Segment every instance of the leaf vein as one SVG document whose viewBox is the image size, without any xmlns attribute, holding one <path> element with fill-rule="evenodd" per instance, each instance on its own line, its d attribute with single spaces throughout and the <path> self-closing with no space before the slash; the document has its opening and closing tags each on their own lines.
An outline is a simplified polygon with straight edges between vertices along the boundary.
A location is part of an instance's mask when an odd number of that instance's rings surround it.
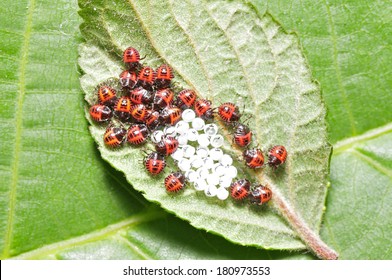
<svg viewBox="0 0 392 280">
<path fill-rule="evenodd" d="M 368 131 L 361 135 L 353 137 L 348 138 L 344 140 L 338 142 L 333 146 L 334 148 L 334 155 L 340 154 L 341 153 L 349 149 L 357 144 L 373 139 L 392 132 L 392 122 L 390 122 L 383 126 Z"/>
<path fill-rule="evenodd" d="M 115 235 L 133 225 L 149 222 L 161 218 L 165 215 L 163 211 L 158 211 L 154 209 L 149 210 L 139 214 L 137 214 L 115 224 L 108 225 L 107 227 L 82 235 L 55 243 L 44 246 L 39 248 L 19 255 L 12 259 L 36 259 L 40 256 L 47 256 L 54 253 L 81 245 L 91 242 L 97 241 Z"/>
<path fill-rule="evenodd" d="M 327 19 L 331 29 L 330 38 L 332 42 L 332 48 L 333 66 L 335 70 L 339 92 L 341 96 L 343 101 L 343 105 L 347 113 L 353 136 L 357 134 L 357 132 L 354 119 L 345 88 L 343 84 L 341 71 L 338 60 L 338 55 L 337 36 L 335 26 L 328 1 L 329 0 L 324 0 L 325 5 L 327 14 Z"/>
<path fill-rule="evenodd" d="M 184 27 L 182 27 L 176 16 L 176 15 L 173 10 L 172 3 L 172 1 L 168 1 L 170 8 L 170 12 L 178 26 L 183 32 L 187 38 L 194 51 L 197 58 L 200 63 L 203 72 L 206 79 L 208 83 L 208 90 L 209 94 L 208 95 L 209 97 L 213 95 L 211 82 L 212 80 L 208 73 L 207 68 L 205 64 L 201 58 L 200 53 L 197 51 L 196 44 L 189 34 L 186 31 Z M 181 75 L 182 78 L 187 81 L 184 76 L 185 75 Z M 197 88 L 193 84 L 192 87 Z"/>
<path fill-rule="evenodd" d="M 273 84 L 269 93 L 267 93 L 266 98 L 260 102 L 260 105 L 255 107 L 256 109 L 255 111 L 258 116 L 261 106 L 265 102 L 271 97 L 278 86 L 278 82 L 281 75 L 280 71 L 278 69 L 277 60 L 278 62 L 277 55 L 273 50 L 273 48 L 271 38 L 269 38 L 264 24 L 260 22 L 255 23 L 260 27 L 262 31 L 265 35 L 267 44 L 268 44 L 268 48 L 273 58 L 274 70 L 274 75 L 275 77 L 273 81 Z M 255 118 L 255 129 L 257 136 L 257 138 L 260 138 L 263 134 L 261 130 L 263 126 L 260 122 L 262 121 L 261 118 Z M 262 139 L 258 139 L 259 143 L 263 143 Z"/>
<path fill-rule="evenodd" d="M 230 38 L 230 37 L 227 33 L 227 31 L 222 28 L 216 20 L 211 13 L 211 12 L 205 4 L 205 0 L 203 0 L 203 4 L 204 8 L 207 12 L 207 13 L 215 24 L 222 32 L 225 37 L 226 40 L 233 51 L 236 58 L 238 62 L 241 67 L 241 70 L 245 78 L 247 87 L 249 91 L 250 94 L 251 92 L 252 99 L 255 100 L 255 95 L 254 97 L 255 92 L 254 89 L 251 84 L 250 80 L 250 76 L 246 69 L 245 64 L 242 60 L 239 53 L 237 48 L 235 47 L 234 43 Z"/>
<path fill-rule="evenodd" d="M 32 31 L 33 15 L 35 8 L 35 0 L 30 0 L 28 6 L 24 31 L 24 39 L 22 43 L 19 70 L 18 88 L 19 87 L 17 98 L 15 121 L 15 142 L 11 166 L 12 166 L 12 175 L 9 195 L 9 199 L 7 223 L 7 227 L 5 231 L 3 258 L 9 257 L 11 247 L 14 217 L 15 213 L 17 185 L 18 183 L 19 163 L 19 158 L 21 150 L 21 144 L 23 120 L 23 109 L 24 99 L 26 92 L 26 72 L 30 42 Z"/>
<path fill-rule="evenodd" d="M 387 176 L 392 180 L 392 170 L 383 166 L 381 164 L 370 157 L 366 155 L 365 155 L 356 149 L 353 149 L 349 152 L 358 158 L 365 162 L 381 173 Z"/>
<path fill-rule="evenodd" d="M 140 259 L 150 260 L 154 259 L 154 258 L 148 255 L 144 252 L 135 244 L 134 244 L 128 239 L 123 236 L 119 235 L 116 238 L 116 239 L 121 241 L 126 245 L 135 253 L 140 257 Z"/>
</svg>

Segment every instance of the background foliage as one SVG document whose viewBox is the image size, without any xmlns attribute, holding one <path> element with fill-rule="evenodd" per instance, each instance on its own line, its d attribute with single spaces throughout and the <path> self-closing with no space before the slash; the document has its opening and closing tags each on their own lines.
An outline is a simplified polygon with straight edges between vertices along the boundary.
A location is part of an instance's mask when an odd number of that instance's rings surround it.
<svg viewBox="0 0 392 280">
<path fill-rule="evenodd" d="M 0 246 L 2 259 L 13 257 L 27 258 L 116 259 L 132 258 L 175 259 L 196 259 L 311 258 L 309 254 L 263 250 L 235 245 L 218 236 L 195 229 L 149 202 L 132 189 L 121 174 L 102 161 L 88 130 L 83 110 L 85 105 L 79 83 L 77 47 L 82 40 L 79 30 L 80 20 L 76 1 L 6 1 L 0 3 L 1 14 L 14 15 L 0 19 L 0 73 L 2 96 L 0 106 L 0 174 L 1 178 L 0 189 Z M 339 252 L 342 259 L 391 259 L 391 233 L 392 141 L 391 63 L 391 8 L 390 1 L 253 1 L 261 16 L 266 10 L 289 31 L 296 31 L 315 78 L 320 82 L 328 112 L 329 138 L 335 148 L 331 161 L 331 186 L 326 205 L 326 211 L 321 233 L 324 240 Z"/>
</svg>

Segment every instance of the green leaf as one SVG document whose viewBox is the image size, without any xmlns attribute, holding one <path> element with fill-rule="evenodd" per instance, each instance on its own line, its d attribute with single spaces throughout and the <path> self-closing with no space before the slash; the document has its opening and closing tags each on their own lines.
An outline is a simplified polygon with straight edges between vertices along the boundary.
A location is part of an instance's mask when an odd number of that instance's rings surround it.
<svg viewBox="0 0 392 280">
<path fill-rule="evenodd" d="M 295 36 L 284 32 L 270 15 L 259 16 L 253 7 L 238 1 L 230 2 L 220 1 L 191 3 L 168 1 L 154 1 L 153 6 L 141 1 L 128 1 L 104 2 L 80 1 L 82 9 L 80 13 L 84 20 L 81 30 L 88 43 L 81 45 L 79 63 L 85 74 L 80 81 L 86 94 L 86 100 L 91 104 L 96 101 L 96 85 L 118 75 L 122 70 L 121 55 L 123 50 L 130 45 L 136 47 L 146 58 L 142 62 L 157 67 L 160 63 L 167 62 L 175 69 L 178 85 L 195 89 L 202 96 L 217 102 L 229 101 L 244 105 L 246 113 L 252 117 L 248 123 L 257 136 L 257 141 L 264 151 L 275 144 L 284 144 L 290 153 L 285 168 L 277 172 L 266 169 L 257 174 L 244 170 L 240 176 L 252 176 L 252 181 L 268 182 L 273 186 L 276 200 L 283 200 L 297 215 L 301 216 L 313 231 L 318 231 L 324 205 L 330 148 L 326 141 L 326 132 L 324 120 L 325 110 L 321 100 L 318 86 L 313 82 L 310 73 Z M 163 177 L 151 177 L 144 171 L 140 161 L 143 157 L 143 151 L 131 147 L 115 150 L 106 148 L 102 141 L 105 128 L 92 123 L 91 132 L 98 144 L 103 158 L 126 175 L 128 181 L 149 200 L 155 201 L 174 214 L 189 221 L 193 226 L 215 232 L 236 243 L 278 249 L 304 249 L 305 245 L 292 228 L 293 224 L 289 223 L 278 213 L 270 208 L 261 210 L 231 202 L 221 202 L 209 199 L 189 187 L 182 195 L 169 196 L 163 186 Z M 229 151 L 233 148 L 228 141 L 225 148 Z M 279 204 L 274 205 L 281 211 Z"/>
<path fill-rule="evenodd" d="M 12 257 L 29 258 L 117 259 L 150 257 L 160 259 L 209 259 L 302 258 L 310 255 L 277 251 L 268 251 L 235 245 L 215 235 L 194 229 L 186 223 L 158 209 L 149 209 L 150 220 L 141 215 L 152 205 L 131 188 L 121 174 L 102 161 L 89 134 L 83 111 L 84 104 L 76 69 L 77 45 L 81 40 L 78 30 L 80 20 L 76 13 L 77 1 L 22 0 L 18 1 L 1 1 L 0 8 L 3 14 L 13 16 L 1 17 L 0 68 L 2 99 L 0 103 L 0 218 L 0 259 Z M 296 31 L 314 76 L 320 83 L 328 111 L 329 140 L 337 144 L 338 153 L 332 156 L 331 167 L 332 184 L 327 201 L 327 208 L 321 233 L 324 239 L 341 253 L 341 259 L 391 259 L 390 241 L 392 237 L 390 227 L 391 209 L 388 205 L 391 183 L 385 180 L 387 176 L 381 170 L 391 170 L 391 149 L 383 149 L 383 154 L 377 153 L 378 146 L 385 146 L 391 140 L 383 136 L 390 133 L 392 105 L 390 100 L 392 54 L 390 17 L 392 6 L 384 1 L 283 1 L 255 1 L 261 16 L 267 9 L 285 29 Z M 369 161 L 352 154 L 360 143 L 360 154 L 368 142 L 377 138 L 385 142 L 372 143 L 374 149 Z M 98 235 L 106 229 L 137 217 L 140 222 L 127 225 L 110 235 Z M 140 46 L 151 59 L 155 54 L 147 43 Z M 358 143 L 355 136 L 362 134 L 366 137 Z M 349 113 L 353 116 L 354 122 L 347 121 Z M 345 141 L 354 143 L 346 147 Z M 119 247 L 117 240 L 124 241 Z"/>
<path fill-rule="evenodd" d="M 391 1 L 360 1 L 319 0 L 287 1 L 283 0 L 261 1 L 253 1 L 262 15 L 266 9 L 283 25 L 286 30 L 294 30 L 299 34 L 301 42 L 315 78 L 321 83 L 325 102 L 328 109 L 327 119 L 329 130 L 329 139 L 333 144 L 340 140 L 359 135 L 371 130 L 389 124 L 392 119 L 392 104 L 390 100 L 390 90 L 392 83 L 391 67 L 392 59 L 392 39 L 390 35 L 392 31 L 391 17 L 392 9 Z"/>
<path fill-rule="evenodd" d="M 386 180 L 392 168 L 390 160 L 392 156 L 392 149 L 388 148 L 389 140 L 386 136 L 390 131 L 392 116 L 391 88 L 392 84 L 391 68 L 392 62 L 391 34 L 392 30 L 391 20 L 392 6 L 389 1 L 318 1 L 306 0 L 301 2 L 281 1 L 255 1 L 260 13 L 264 13 L 268 4 L 268 9 L 286 30 L 294 30 L 299 34 L 302 46 L 316 78 L 321 83 L 323 95 L 328 109 L 327 117 L 329 130 L 329 139 L 334 145 L 334 153 L 331 160 L 331 187 L 328 198 L 322 235 L 328 242 L 341 253 L 339 258 L 352 259 L 391 259 L 390 241 L 392 237 L 389 220 L 392 214 L 392 210 L 385 201 L 390 197 L 391 181 Z M 364 147 L 373 147 L 373 153 L 364 152 Z M 377 138 L 377 142 L 372 141 Z"/>
<path fill-rule="evenodd" d="M 326 213 L 325 225 L 322 232 L 325 237 L 341 254 L 342 258 L 353 259 L 391 259 L 391 241 L 392 220 L 390 203 L 392 196 L 392 125 L 387 126 L 368 132 L 364 135 L 337 143 L 331 163 L 331 178 L 333 189 L 329 196 L 329 207 Z"/>
<path fill-rule="evenodd" d="M 115 173 L 107 171 L 106 166 L 101 163 L 88 133 L 83 114 L 78 112 L 83 108 L 81 95 L 78 82 L 77 59 L 77 48 L 80 38 L 76 37 L 79 21 L 76 11 L 76 1 L 65 7 L 66 1 L 58 6 L 50 1 L 39 3 L 32 1 L 27 4 L 8 1 L 2 4 L 2 10 L 18 16 L 1 20 L 2 45 L 1 66 L 2 87 L 1 118 L 1 191 L 1 258 L 7 258 L 42 246 L 71 238 L 124 219 L 133 213 L 143 210 L 143 200 L 135 200 L 134 204 L 129 204 L 126 198 L 128 194 L 122 187 L 110 188 L 109 184 L 101 183 L 110 179 Z M 117 181 L 119 186 L 127 184 L 121 178 Z M 54 17 L 52 12 L 59 9 L 58 16 Z"/>
<path fill-rule="evenodd" d="M 267 252 L 254 248 L 245 248 L 231 243 L 222 238 L 206 232 L 201 232 L 158 208 L 154 207 L 129 185 L 122 174 L 116 171 L 102 160 L 90 135 L 84 113 L 85 101 L 80 86 L 77 64 L 78 54 L 78 44 L 82 41 L 79 31 L 80 19 L 77 14 L 77 1 L 67 1 L 31 0 L 27 1 L 1 1 L 0 6 L 1 13 L 9 16 L 0 18 L 0 73 L 2 98 L 0 104 L 0 258 L 43 259 L 204 259 L 310 258 L 308 255 L 275 251 Z"/>
</svg>

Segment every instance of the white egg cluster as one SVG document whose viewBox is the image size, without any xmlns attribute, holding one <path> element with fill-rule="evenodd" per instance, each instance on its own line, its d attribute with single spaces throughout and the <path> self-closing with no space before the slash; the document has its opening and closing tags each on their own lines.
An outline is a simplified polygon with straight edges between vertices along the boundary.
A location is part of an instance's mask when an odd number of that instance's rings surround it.
<svg viewBox="0 0 392 280">
<path fill-rule="evenodd" d="M 231 185 L 232 181 L 237 175 L 237 168 L 231 164 L 234 162 L 230 155 L 224 153 L 220 147 L 224 144 L 224 137 L 220 135 L 216 124 L 206 124 L 202 118 L 198 118 L 192 109 L 187 109 L 182 112 L 182 119 L 174 126 L 168 126 L 163 130 L 157 130 L 152 133 L 151 140 L 155 143 L 159 142 L 164 135 L 175 137 L 179 143 L 179 147 L 171 156 L 177 163 L 178 167 L 185 175 L 188 182 L 192 183 L 195 189 L 199 191 L 203 191 L 207 196 L 212 197 L 216 196 L 218 199 L 223 200 L 227 199 L 229 195 L 228 189 Z"/>
</svg>

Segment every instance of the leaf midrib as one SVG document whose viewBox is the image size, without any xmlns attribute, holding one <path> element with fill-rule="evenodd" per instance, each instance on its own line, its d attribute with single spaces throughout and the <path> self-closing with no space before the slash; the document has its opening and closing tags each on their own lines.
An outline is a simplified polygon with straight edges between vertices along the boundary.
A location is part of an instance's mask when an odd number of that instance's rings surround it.
<svg viewBox="0 0 392 280">
<path fill-rule="evenodd" d="M 47 245 L 39 248 L 19 255 L 12 259 L 36 259 L 40 257 L 48 257 L 52 254 L 86 244 L 106 238 L 112 237 L 123 242 L 134 252 L 143 258 L 148 259 L 154 259 L 140 250 L 136 245 L 132 243 L 126 238 L 125 238 L 123 233 L 130 227 L 138 224 L 145 223 L 164 217 L 166 213 L 157 208 L 152 208 L 149 210 L 144 211 L 140 214 L 136 214 L 124 220 L 114 224 L 111 224 L 104 228 L 72 238 Z M 127 239 L 127 243 L 123 241 Z"/>
<path fill-rule="evenodd" d="M 333 66 L 335 70 L 337 81 L 338 86 L 340 95 L 343 101 L 343 105 L 346 110 L 348 116 L 352 134 L 356 136 L 357 132 L 355 125 L 354 118 L 352 114 L 352 111 L 349 104 L 346 91 L 343 85 L 342 79 L 342 75 L 340 67 L 338 61 L 338 56 L 337 37 L 334 20 L 331 14 L 330 8 L 328 0 L 323 0 L 326 8 L 327 16 L 328 23 L 331 29 L 330 31 L 330 35 L 332 43 L 332 48 Z"/>
<path fill-rule="evenodd" d="M 373 139 L 392 132 L 392 122 L 390 122 L 386 124 L 386 125 L 369 130 L 362 134 L 358 136 L 355 136 L 347 138 L 338 142 L 333 145 L 333 155 L 335 156 L 344 152 L 350 149 L 357 144 Z"/>
<path fill-rule="evenodd" d="M 163 58 L 165 58 L 168 62 L 168 60 L 162 52 L 157 46 L 153 38 L 151 31 L 146 23 L 145 24 L 146 20 L 142 18 L 141 14 L 138 11 L 135 6 L 136 5 L 133 0 L 128 0 L 127 2 L 131 9 L 135 11 L 136 17 L 138 20 L 141 27 L 145 33 L 151 44 L 154 48 L 157 53 Z M 178 21 L 174 15 L 173 10 L 171 5 L 169 5 L 173 18 L 177 22 L 177 26 L 182 30 L 183 34 L 188 38 L 189 44 L 194 48 L 195 54 L 199 59 L 205 76 L 209 82 L 209 85 L 211 82 L 202 59 L 201 60 L 192 40 L 189 36 L 188 31 L 184 29 L 182 25 Z M 251 89 L 252 88 L 249 83 L 249 78 L 246 70 L 244 64 L 240 63 L 242 69 L 241 69 L 246 77 L 248 90 L 250 90 L 251 94 L 254 94 Z M 190 85 L 196 88 L 187 78 L 186 80 L 186 75 L 182 75 L 181 71 L 179 71 L 174 65 L 172 66 L 181 77 L 185 81 Z M 240 62 L 240 60 L 238 56 L 236 47 L 229 41 L 231 48 L 236 52 L 237 58 Z M 266 36 L 269 46 L 271 46 L 270 41 L 264 29 L 262 27 L 261 29 Z M 217 25 L 224 34 L 224 36 L 228 36 L 225 30 L 223 30 Z M 215 19 L 209 14 L 210 17 L 215 23 Z M 223 125 L 219 123 L 220 127 L 225 130 Z M 275 82 L 277 81 L 279 74 L 275 78 Z M 104 24 L 104 28 L 107 29 L 107 28 Z M 275 56 L 273 52 L 271 53 Z M 276 82 L 274 86 L 275 89 Z M 208 10 L 207 8 L 204 9 Z"/>
<path fill-rule="evenodd" d="M 7 258 L 10 252 L 13 228 L 13 222 L 15 214 L 16 196 L 16 192 L 18 180 L 19 166 L 19 160 L 21 148 L 21 144 L 23 108 L 25 94 L 26 92 L 26 70 L 28 59 L 28 54 L 32 30 L 33 15 L 35 8 L 35 0 L 30 0 L 28 4 L 28 8 L 24 30 L 24 39 L 22 44 L 19 67 L 18 71 L 19 75 L 18 85 L 19 87 L 17 98 L 15 120 L 15 142 L 13 154 L 13 160 L 11 166 L 12 177 L 11 178 L 11 184 L 9 197 L 10 197 L 9 201 L 7 223 L 7 227 L 5 232 L 4 247 L 2 257 Z"/>
</svg>

